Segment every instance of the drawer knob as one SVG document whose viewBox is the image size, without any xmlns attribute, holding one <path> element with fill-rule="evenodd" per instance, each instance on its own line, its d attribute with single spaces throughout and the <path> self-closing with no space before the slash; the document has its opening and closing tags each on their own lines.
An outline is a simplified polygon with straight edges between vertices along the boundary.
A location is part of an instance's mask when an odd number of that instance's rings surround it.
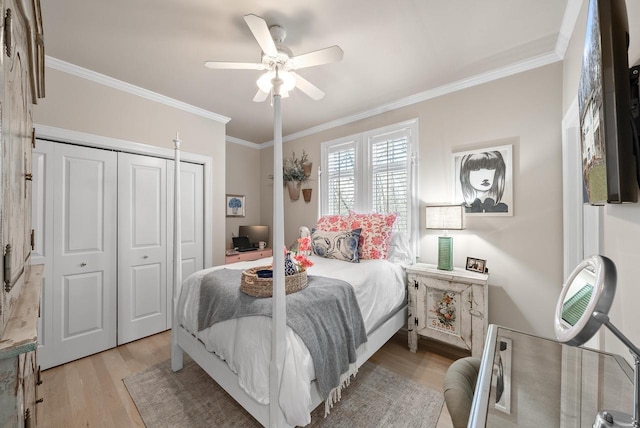
<svg viewBox="0 0 640 428">
<path fill-rule="evenodd" d="M 82 262 L 80 265 L 82 267 L 84 267 L 88 264 L 86 262 Z"/>
</svg>

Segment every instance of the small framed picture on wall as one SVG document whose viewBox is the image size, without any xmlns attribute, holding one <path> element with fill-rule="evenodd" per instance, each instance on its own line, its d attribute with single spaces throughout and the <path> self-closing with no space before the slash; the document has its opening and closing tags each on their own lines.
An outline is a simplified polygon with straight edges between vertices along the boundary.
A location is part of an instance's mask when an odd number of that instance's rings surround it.
<svg viewBox="0 0 640 428">
<path fill-rule="evenodd" d="M 226 194 L 226 217 L 245 217 L 246 214 L 245 209 L 245 195 L 238 195 Z"/>
</svg>

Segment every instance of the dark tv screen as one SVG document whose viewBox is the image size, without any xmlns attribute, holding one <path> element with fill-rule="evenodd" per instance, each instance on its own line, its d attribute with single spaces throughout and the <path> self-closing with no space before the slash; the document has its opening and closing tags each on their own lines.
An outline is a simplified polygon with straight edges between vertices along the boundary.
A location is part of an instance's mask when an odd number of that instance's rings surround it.
<svg viewBox="0 0 640 428">
<path fill-rule="evenodd" d="M 239 226 L 239 231 L 238 236 L 248 236 L 251 246 L 257 247 L 259 242 L 262 241 L 266 242 L 268 247 L 269 241 L 269 227 L 260 225 L 254 225 L 250 226 Z"/>
<path fill-rule="evenodd" d="M 634 138 L 631 122 L 631 103 L 630 78 L 628 60 L 628 47 L 629 39 L 627 14 L 624 0 L 590 0 L 582 66 L 578 94 L 582 150 L 583 174 L 586 196 L 590 204 L 599 205 L 610 203 L 638 202 L 637 162 L 634 152 Z"/>
</svg>

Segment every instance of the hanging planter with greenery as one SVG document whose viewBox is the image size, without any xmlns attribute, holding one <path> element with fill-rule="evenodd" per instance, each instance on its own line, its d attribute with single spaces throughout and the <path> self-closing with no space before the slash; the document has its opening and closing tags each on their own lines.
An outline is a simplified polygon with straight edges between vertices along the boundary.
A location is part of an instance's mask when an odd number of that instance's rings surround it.
<svg viewBox="0 0 640 428">
<path fill-rule="evenodd" d="M 291 157 L 285 159 L 283 165 L 283 183 L 286 185 L 289 192 L 290 199 L 294 201 L 299 199 L 301 184 L 309 180 L 311 162 L 308 159 L 308 155 L 303 151 L 302 155 L 299 159 L 293 151 Z"/>
</svg>

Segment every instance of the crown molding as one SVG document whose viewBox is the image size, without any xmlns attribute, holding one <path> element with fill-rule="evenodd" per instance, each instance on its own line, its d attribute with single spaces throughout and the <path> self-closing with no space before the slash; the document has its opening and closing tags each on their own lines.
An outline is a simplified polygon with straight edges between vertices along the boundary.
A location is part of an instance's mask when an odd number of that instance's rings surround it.
<svg viewBox="0 0 640 428">
<path fill-rule="evenodd" d="M 564 59 L 568 45 L 572 35 L 583 4 L 584 0 L 568 0 L 556 43 L 555 50 L 556 54 L 562 59 Z"/>
<path fill-rule="evenodd" d="M 50 68 L 81 78 L 134 95 L 162 104 L 190 113 L 225 124 L 232 119 L 206 110 L 154 92 L 119 80 L 97 72 L 66 62 L 50 56 L 45 56 L 45 65 Z"/>
<path fill-rule="evenodd" d="M 496 69 L 425 91 L 379 106 L 375 108 L 318 125 L 283 137 L 283 142 L 287 142 L 371 117 L 432 99 L 441 96 L 486 83 L 561 61 L 563 59 L 553 50 L 548 53 L 537 56 Z M 259 145 L 260 149 L 265 149 L 273 146 L 273 141 L 269 141 Z"/>
<path fill-rule="evenodd" d="M 263 147 L 259 144 L 255 143 L 245 140 L 230 136 L 226 135 L 226 140 L 227 142 L 236 144 L 248 147 L 255 149 L 260 149 Z"/>
</svg>

